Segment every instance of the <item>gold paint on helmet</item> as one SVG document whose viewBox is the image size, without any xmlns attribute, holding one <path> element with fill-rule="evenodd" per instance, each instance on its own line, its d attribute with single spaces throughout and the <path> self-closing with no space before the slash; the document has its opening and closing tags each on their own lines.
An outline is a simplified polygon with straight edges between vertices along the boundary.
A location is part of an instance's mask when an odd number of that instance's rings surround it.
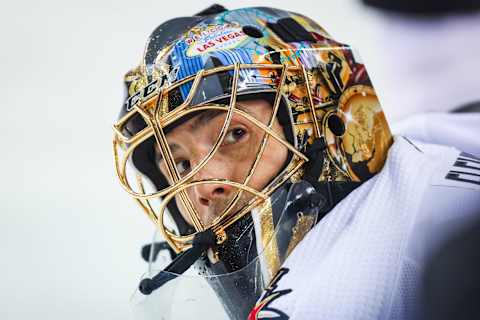
<svg viewBox="0 0 480 320">
<path fill-rule="evenodd" d="M 353 85 L 343 91 L 352 71 L 348 68 L 343 68 L 339 78 L 332 78 L 335 74 L 325 69 L 309 69 L 293 60 L 286 64 L 239 64 L 212 68 L 158 88 L 147 96 L 138 100 L 129 112 L 114 125 L 114 151 L 116 172 L 123 188 L 132 195 L 149 217 L 157 226 L 166 240 L 177 253 L 190 247 L 194 234 L 184 235 L 166 227 L 164 213 L 169 202 L 178 195 L 197 233 L 210 228 L 216 233 L 219 243 L 225 241 L 225 230 L 253 209 L 263 205 L 272 193 L 286 181 L 297 181 L 302 178 L 304 165 L 309 159 L 304 153 L 306 147 L 316 138 L 326 139 L 328 147 L 323 170 L 318 180 L 341 181 L 349 180 L 363 181 L 379 170 L 385 161 L 386 153 L 392 141 L 389 129 L 373 88 L 366 85 Z M 222 179 L 193 180 L 194 175 L 201 170 L 217 151 L 234 114 L 240 115 L 265 132 L 255 159 L 244 181 L 240 183 Z M 174 162 L 164 129 L 182 117 L 204 110 L 220 110 L 226 113 L 225 121 L 213 148 L 203 160 L 185 176 L 180 175 Z M 236 107 L 237 87 L 240 71 L 257 69 L 266 75 L 277 74 L 277 86 L 274 93 L 273 114 L 268 124 L 262 123 L 247 113 Z M 140 173 L 136 177 L 134 186 L 127 174 L 127 164 L 135 149 L 149 138 L 153 138 L 167 166 L 168 180 L 174 183 L 162 189 L 151 192 L 146 191 L 145 182 Z M 234 187 L 237 191 L 225 210 L 208 225 L 203 224 L 185 190 L 193 185 L 220 183 Z M 248 184 L 263 154 L 267 139 L 274 139 L 287 148 L 292 155 L 291 161 L 275 179 L 262 190 L 251 189 Z M 201 81 L 210 75 L 233 71 L 232 88 L 228 105 L 209 103 L 195 105 L 191 104 Z M 295 142 L 287 141 L 273 131 L 272 126 L 282 98 L 292 114 L 292 126 Z M 192 83 L 187 99 L 174 108 L 169 107 L 168 94 L 186 83 Z M 326 121 L 331 114 L 338 114 L 345 124 L 345 133 L 340 137 L 333 136 Z M 136 116 L 140 116 L 146 124 L 144 129 L 132 136 L 124 135 L 126 123 Z M 346 64 L 340 52 L 347 48 L 336 48 L 331 55 L 321 50 L 321 55 L 331 60 L 331 69 Z M 253 196 L 239 211 L 235 212 L 235 207 L 244 192 Z M 296 227 L 299 238 L 310 224 L 305 221 Z M 369 176 L 357 168 L 356 164 L 366 164 Z M 338 103 L 328 96 L 341 93 Z M 162 199 L 160 205 L 154 206 L 151 201 L 155 199 Z M 138 84 L 144 80 L 135 79 Z"/>
</svg>

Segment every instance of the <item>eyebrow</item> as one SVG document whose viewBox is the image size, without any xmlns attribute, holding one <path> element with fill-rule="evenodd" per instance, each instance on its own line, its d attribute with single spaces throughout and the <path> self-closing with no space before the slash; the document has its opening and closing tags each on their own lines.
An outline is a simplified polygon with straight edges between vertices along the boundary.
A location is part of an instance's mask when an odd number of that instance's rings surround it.
<svg viewBox="0 0 480 320">
<path fill-rule="evenodd" d="M 195 118 L 192 124 L 192 131 L 196 130 L 201 127 L 207 125 L 208 122 L 220 115 L 226 113 L 225 111 L 221 110 L 206 110 L 199 115 Z"/>
<path fill-rule="evenodd" d="M 199 115 L 195 118 L 192 124 L 192 130 L 196 130 L 201 127 L 206 125 L 209 121 L 225 112 L 222 110 L 206 110 Z M 158 149 L 158 145 L 156 144 L 154 145 L 155 153 L 155 157 L 158 162 L 163 160 L 163 158 L 160 153 Z M 175 143 L 169 143 L 168 145 L 172 154 L 179 149 L 180 149 L 179 145 Z"/>
<path fill-rule="evenodd" d="M 171 143 L 173 144 L 168 144 L 170 149 L 171 153 L 173 153 L 180 148 L 176 143 Z"/>
<path fill-rule="evenodd" d="M 197 117 L 195 117 L 191 126 L 193 132 L 194 131 L 203 126 L 207 125 L 209 121 L 222 114 L 226 114 L 226 111 L 222 110 L 212 109 L 200 113 Z M 172 154 L 181 147 L 175 143 L 170 143 L 172 144 L 168 144 Z M 163 161 L 163 157 L 159 156 L 158 148 L 155 143 L 155 151 L 158 161 Z M 245 111 L 246 107 L 238 103 L 237 102 L 236 108 Z"/>
<path fill-rule="evenodd" d="M 192 130 L 195 130 L 202 126 L 205 126 L 209 121 L 222 114 L 226 114 L 228 113 L 224 110 L 210 109 L 212 110 L 207 110 L 203 112 L 195 118 L 192 124 Z M 248 113 L 247 108 L 243 105 L 237 102 L 235 108 L 243 111 Z"/>
</svg>

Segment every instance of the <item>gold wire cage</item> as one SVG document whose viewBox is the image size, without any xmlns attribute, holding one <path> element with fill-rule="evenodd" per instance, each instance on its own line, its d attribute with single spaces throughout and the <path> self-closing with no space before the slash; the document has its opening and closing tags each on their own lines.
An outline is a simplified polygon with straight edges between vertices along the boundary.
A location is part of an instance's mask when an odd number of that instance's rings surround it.
<svg viewBox="0 0 480 320">
<path fill-rule="evenodd" d="M 226 238 L 225 229 L 266 200 L 282 184 L 296 173 L 308 161 L 308 157 L 276 133 L 271 127 L 277 114 L 287 73 L 295 72 L 304 78 L 314 136 L 320 138 L 321 132 L 315 111 L 308 73 L 303 65 L 271 64 L 237 64 L 205 70 L 200 70 L 197 74 L 180 80 L 168 87 L 158 88 L 147 96 L 141 97 L 133 106 L 113 127 L 114 131 L 113 148 L 116 173 L 122 186 L 137 202 L 156 225 L 165 239 L 176 252 L 181 252 L 191 246 L 193 234 L 179 235 L 165 226 L 164 215 L 167 205 L 175 196 L 179 196 L 197 233 L 211 228 L 217 236 L 217 242 L 221 244 Z M 265 132 L 256 157 L 247 175 L 242 183 L 221 179 L 191 180 L 216 153 L 225 136 L 234 113 L 240 115 Z M 226 112 L 226 117 L 219 135 L 208 155 L 192 170 L 183 177 L 179 174 L 164 132 L 164 128 L 175 121 L 189 114 L 206 110 L 220 110 Z M 237 93 L 239 74 L 241 69 L 259 69 L 280 71 L 279 81 L 276 89 L 272 115 L 267 125 L 258 120 L 248 113 L 236 107 Z M 136 147 L 153 136 L 166 163 L 168 179 L 174 183 L 164 189 L 149 193 L 145 192 L 143 179 L 140 173 L 136 173 L 136 183 L 140 192 L 133 191 L 126 173 L 128 160 Z M 207 226 L 203 223 L 185 190 L 196 185 L 212 183 L 230 185 L 238 190 L 224 211 Z M 247 186 L 263 154 L 269 136 L 276 140 L 289 150 L 293 155 L 290 165 L 261 191 Z M 228 106 L 214 103 L 208 103 L 196 106 L 190 105 L 202 78 L 216 73 L 233 71 L 232 90 Z M 168 107 L 168 99 L 164 98 L 169 92 L 189 82 L 193 83 L 187 97 L 182 104 L 170 111 Z M 146 123 L 145 129 L 130 137 L 124 134 L 122 129 L 129 120 L 139 114 Z M 254 196 L 239 212 L 232 212 L 244 191 Z M 150 199 L 163 198 L 157 212 L 153 209 Z M 120 160 L 119 147 L 125 152 Z"/>
</svg>

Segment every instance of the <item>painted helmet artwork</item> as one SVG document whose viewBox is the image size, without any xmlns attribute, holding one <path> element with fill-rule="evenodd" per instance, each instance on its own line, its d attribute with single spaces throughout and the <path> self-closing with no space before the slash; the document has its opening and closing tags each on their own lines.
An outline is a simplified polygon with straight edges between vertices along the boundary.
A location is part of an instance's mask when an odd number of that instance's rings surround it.
<svg viewBox="0 0 480 320">
<path fill-rule="evenodd" d="M 140 65 L 124 75 L 127 95 L 114 129 L 113 142 L 116 172 L 123 188 L 131 195 L 157 227 L 161 236 L 175 253 L 173 261 L 162 271 L 149 273 L 141 283 L 136 304 L 144 315 L 151 311 L 166 318 L 180 318 L 178 306 L 188 304 L 188 295 L 172 294 L 184 290 L 194 295 L 199 287 L 211 292 L 230 319 L 245 319 L 262 292 L 303 237 L 348 194 L 381 170 L 393 140 L 385 117 L 363 63 L 351 47 L 336 41 L 314 21 L 300 14 L 264 7 L 227 10 L 219 6 L 214 6 L 199 14 L 170 20 L 156 28 L 149 38 Z"/>
</svg>

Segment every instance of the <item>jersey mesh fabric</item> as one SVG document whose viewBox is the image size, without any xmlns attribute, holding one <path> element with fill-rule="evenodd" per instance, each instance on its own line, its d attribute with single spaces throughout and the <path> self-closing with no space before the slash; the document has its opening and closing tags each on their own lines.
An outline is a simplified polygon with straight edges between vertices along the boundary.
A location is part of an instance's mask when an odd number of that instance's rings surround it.
<svg viewBox="0 0 480 320">
<path fill-rule="evenodd" d="M 415 305 L 418 280 L 422 265 L 412 258 L 410 241 L 412 232 L 426 192 L 430 189 L 430 182 L 438 167 L 437 163 L 446 160 L 441 154 L 449 154 L 449 161 L 460 153 L 456 149 L 440 146 L 429 145 L 427 154 L 411 142 L 401 137 L 395 137 L 395 142 L 389 152 L 385 166 L 380 173 L 349 195 L 316 226 L 294 250 L 284 265 L 289 271 L 278 284 L 278 290 L 289 289 L 294 291 L 271 302 L 268 308 L 275 308 L 284 312 L 292 319 L 409 319 L 416 309 Z"/>
<path fill-rule="evenodd" d="M 419 293 L 422 271 L 417 262 L 410 259 L 404 259 L 403 266 L 400 272 L 400 280 L 392 298 L 392 306 L 389 317 L 391 319 L 414 319 L 418 313 L 417 306 L 417 302 L 419 298 Z"/>
</svg>

